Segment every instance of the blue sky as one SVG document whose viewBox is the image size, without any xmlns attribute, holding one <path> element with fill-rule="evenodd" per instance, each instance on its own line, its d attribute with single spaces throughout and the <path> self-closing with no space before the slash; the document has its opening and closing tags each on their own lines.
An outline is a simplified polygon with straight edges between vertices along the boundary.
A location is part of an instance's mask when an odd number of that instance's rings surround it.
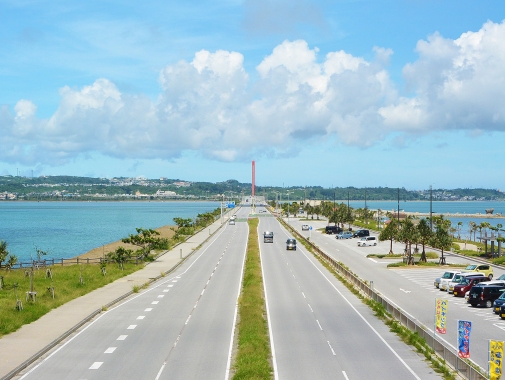
<svg viewBox="0 0 505 380">
<path fill-rule="evenodd" d="M 468 187 L 503 188 L 505 148 L 505 2 L 498 0 L 482 2 L 460 1 L 262 1 L 79 1 L 0 0 L 0 175 L 43 175 L 130 176 L 163 177 L 215 182 L 233 178 L 245 182 L 250 182 L 250 160 L 256 160 L 258 185 L 400 186 L 412 189 Z"/>
</svg>

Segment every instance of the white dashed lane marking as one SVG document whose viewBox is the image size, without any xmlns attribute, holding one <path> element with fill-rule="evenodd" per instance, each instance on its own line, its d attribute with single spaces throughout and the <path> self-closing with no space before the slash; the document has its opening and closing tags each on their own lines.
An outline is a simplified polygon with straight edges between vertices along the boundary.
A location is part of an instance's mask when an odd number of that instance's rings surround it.
<svg viewBox="0 0 505 380">
<path fill-rule="evenodd" d="M 125 340 L 126 339 L 128 335 L 121 335 L 116 339 L 119 340 Z"/>
<path fill-rule="evenodd" d="M 129 325 L 127 329 L 129 330 L 132 330 L 136 328 L 138 326 L 136 325 L 131 325 L 130 326 Z"/>
<path fill-rule="evenodd" d="M 100 368 L 100 366 L 104 363 L 102 362 L 95 362 L 88 368 L 91 369 L 96 369 Z"/>
<path fill-rule="evenodd" d="M 104 353 L 108 354 L 109 353 L 113 353 L 116 349 L 116 347 L 110 347 L 106 349 Z"/>
</svg>

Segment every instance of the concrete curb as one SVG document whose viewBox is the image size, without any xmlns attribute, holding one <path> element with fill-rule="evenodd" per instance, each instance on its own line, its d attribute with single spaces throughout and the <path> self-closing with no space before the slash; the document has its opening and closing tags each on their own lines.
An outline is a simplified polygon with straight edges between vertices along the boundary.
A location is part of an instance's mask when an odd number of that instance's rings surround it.
<svg viewBox="0 0 505 380">
<path fill-rule="evenodd" d="M 135 293 L 130 291 L 108 303 L 101 308 L 93 312 L 42 349 L 1 378 L 0 380 L 9 380 L 16 376 L 20 372 L 25 369 L 45 354 L 51 350 L 69 336 L 75 332 L 102 312 L 103 308 L 109 308 Z M 144 284 L 152 284 L 168 274 L 174 271 L 196 252 L 200 249 L 201 245 L 205 244 L 211 238 L 226 224 L 224 222 L 195 249 L 193 250 L 175 265 L 161 275 L 161 274 L 154 278 L 152 278 Z M 181 244 L 186 242 L 190 237 L 184 241 L 177 244 L 172 248 L 174 248 Z M 193 236 L 205 230 L 205 228 L 203 228 L 194 235 Z M 163 252 L 158 257 L 167 253 L 168 251 Z"/>
</svg>

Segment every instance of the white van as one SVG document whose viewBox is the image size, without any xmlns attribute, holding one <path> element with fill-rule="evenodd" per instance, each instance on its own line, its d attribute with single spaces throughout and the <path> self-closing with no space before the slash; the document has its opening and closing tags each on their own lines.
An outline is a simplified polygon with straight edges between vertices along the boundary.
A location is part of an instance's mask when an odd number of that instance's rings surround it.
<svg viewBox="0 0 505 380">
<path fill-rule="evenodd" d="M 374 236 L 365 236 L 367 237 L 362 237 L 357 243 L 358 246 L 376 246 L 377 244 L 377 238 Z"/>
<path fill-rule="evenodd" d="M 484 273 L 476 272 L 461 272 L 463 273 L 456 274 L 448 284 L 443 288 L 440 289 L 443 290 L 448 290 L 446 291 L 452 294 L 455 286 L 461 283 L 462 279 L 468 276 L 476 276 L 474 277 L 480 276 L 484 277 L 485 275 Z"/>
</svg>

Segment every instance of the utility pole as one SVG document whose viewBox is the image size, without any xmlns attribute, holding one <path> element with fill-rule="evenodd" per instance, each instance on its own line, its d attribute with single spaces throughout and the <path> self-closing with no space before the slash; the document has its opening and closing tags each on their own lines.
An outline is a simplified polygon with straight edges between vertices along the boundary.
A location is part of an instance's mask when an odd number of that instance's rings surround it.
<svg viewBox="0 0 505 380">
<path fill-rule="evenodd" d="M 366 192 L 366 188 L 364 189 L 365 201 L 365 224 L 369 224 L 367 222 L 368 215 L 367 210 L 367 203 Z"/>
<path fill-rule="evenodd" d="M 397 219 L 398 223 L 400 219 L 399 216 L 399 212 L 400 208 L 399 210 L 400 196 L 400 190 L 398 186 L 398 202 L 397 217 Z"/>
<path fill-rule="evenodd" d="M 432 232 L 433 230 L 432 213 L 432 185 L 430 185 L 430 228 Z"/>
</svg>

